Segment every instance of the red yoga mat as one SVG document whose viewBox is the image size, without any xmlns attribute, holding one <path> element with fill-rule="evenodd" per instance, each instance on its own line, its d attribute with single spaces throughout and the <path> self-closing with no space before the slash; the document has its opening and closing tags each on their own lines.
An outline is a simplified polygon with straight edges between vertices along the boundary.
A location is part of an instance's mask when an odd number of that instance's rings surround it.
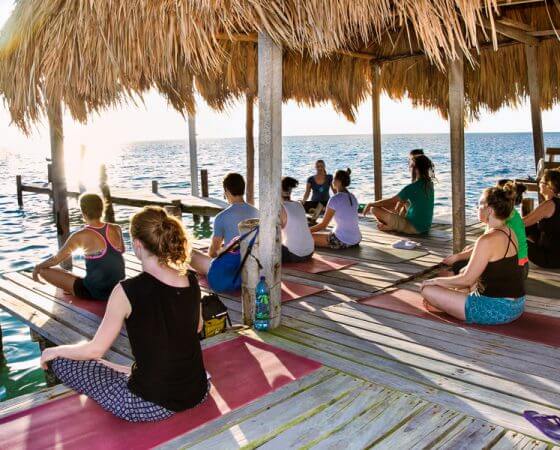
<svg viewBox="0 0 560 450">
<path fill-rule="evenodd" d="M 71 304 L 77 307 L 88 311 L 100 317 L 104 316 L 107 304 L 107 301 L 99 300 L 92 300 L 84 299 L 65 293 L 62 289 L 57 289 L 56 292 L 55 297 L 60 300 L 66 303 Z"/>
<path fill-rule="evenodd" d="M 553 346 L 560 347 L 560 319 L 548 316 L 526 312 L 518 319 L 508 324 L 500 325 L 470 325 L 432 307 L 428 310 L 424 307 L 423 298 L 420 293 L 404 289 L 398 289 L 385 293 L 358 300 L 362 304 L 385 309 L 405 314 L 480 330 L 488 332 L 536 342 Z"/>
<path fill-rule="evenodd" d="M 204 350 L 205 365 L 212 378 L 210 397 L 202 404 L 190 410 L 177 414 L 169 419 L 154 423 L 131 423 L 117 418 L 102 409 L 93 401 L 82 395 L 73 395 L 0 419 L 0 447 L 12 450 L 25 449 L 57 449 L 106 450 L 131 448 L 136 449 L 149 449 L 186 433 L 275 390 L 320 368 L 319 363 L 267 344 L 245 337 L 239 337 Z"/>
<path fill-rule="evenodd" d="M 325 289 L 301 284 L 289 281 L 281 281 L 281 287 L 282 291 L 281 298 L 282 303 L 295 300 L 322 292 Z M 210 288 L 206 277 L 199 276 L 198 280 L 201 287 Z M 239 298 L 242 296 L 240 291 L 230 292 L 229 295 Z"/>
<path fill-rule="evenodd" d="M 357 261 L 348 259 L 318 254 L 314 254 L 310 261 L 299 263 L 285 263 L 281 265 L 286 268 L 308 273 L 315 274 L 329 271 L 338 270 L 348 267 L 357 263 Z"/>
</svg>

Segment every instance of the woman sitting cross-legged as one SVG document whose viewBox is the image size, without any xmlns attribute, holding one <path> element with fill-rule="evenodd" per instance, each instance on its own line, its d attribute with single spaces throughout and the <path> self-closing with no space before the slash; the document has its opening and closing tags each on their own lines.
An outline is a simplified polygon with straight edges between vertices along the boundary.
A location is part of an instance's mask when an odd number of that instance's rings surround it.
<svg viewBox="0 0 560 450">
<path fill-rule="evenodd" d="M 544 174 L 539 183 L 539 190 L 545 201 L 523 218 L 527 233 L 528 241 L 528 256 L 530 261 L 540 267 L 547 268 L 560 268 L 560 170 L 554 169 L 552 170 L 545 170 Z"/>
<path fill-rule="evenodd" d="M 360 243 L 362 236 L 359 228 L 358 205 L 356 197 L 346 189 L 350 184 L 351 180 L 350 175 L 352 170 L 348 169 L 346 170 L 339 170 L 335 173 L 333 185 L 337 193 L 329 199 L 322 222 L 310 228 L 316 246 L 321 247 L 327 247 L 335 249 L 347 248 L 356 246 Z M 323 232 L 334 218 L 335 228 L 333 232 Z"/>
<path fill-rule="evenodd" d="M 281 210 L 280 217 L 282 232 L 282 263 L 288 263 L 292 262 L 294 263 L 307 261 L 311 259 L 314 251 L 314 242 L 313 237 L 308 227 L 306 213 L 304 207 L 298 202 L 291 200 L 291 192 L 299 184 L 296 179 L 289 177 L 284 177 L 281 182 L 283 206 Z"/>
<path fill-rule="evenodd" d="M 518 246 L 518 264 L 523 267 L 524 278 L 527 278 L 529 270 L 528 263 L 528 249 L 524 223 L 518 211 L 514 207 L 511 214 L 504 223 L 516 234 Z M 443 263 L 451 267 L 454 274 L 458 274 L 468 263 L 474 246 L 469 245 L 461 252 L 449 256 L 443 260 Z M 497 186 L 503 188 L 514 200 L 514 206 L 522 204 L 523 194 L 527 189 L 524 184 L 515 182 L 511 180 L 504 179 L 497 182 Z"/>
<path fill-rule="evenodd" d="M 101 407 L 118 417 L 132 422 L 155 421 L 168 418 L 175 413 L 197 406 L 206 398 L 209 388 L 198 333 L 202 329 L 201 308 L 201 294 L 195 273 L 185 271 L 190 256 L 190 245 L 183 225 L 159 207 L 146 207 L 132 217 L 130 228 L 134 251 L 142 265 L 142 273 L 117 285 L 111 294 L 103 320 L 93 339 L 85 343 L 48 348 L 42 353 L 41 364 L 44 368 L 48 365 L 64 384 L 96 401 Z M 101 359 L 120 333 L 124 322 L 135 361 L 131 370 L 127 367 L 109 363 Z"/>
<path fill-rule="evenodd" d="M 500 187 L 493 187 L 485 190 L 480 198 L 478 213 L 479 219 L 488 225 L 487 230 L 476 242 L 469 262 L 464 271 L 452 277 L 440 277 L 423 281 L 421 292 L 426 302 L 453 316 L 472 324 L 495 325 L 513 322 L 523 313 L 525 302 L 525 295 L 523 269 L 518 263 L 518 245 L 516 235 L 505 223 L 514 208 L 512 194 Z"/>
<path fill-rule="evenodd" d="M 367 204 L 363 212 L 365 217 L 371 210 L 378 222 L 378 228 L 382 231 L 394 231 L 409 234 L 421 234 L 429 231 L 433 220 L 434 198 L 434 188 L 433 184 L 434 174 L 434 166 L 430 159 L 424 155 L 418 155 L 411 158 L 409 164 L 412 176 L 414 181 L 403 188 L 396 196 Z M 405 215 L 398 212 L 404 203 L 406 211 Z"/>
<path fill-rule="evenodd" d="M 107 300 L 112 290 L 119 281 L 125 278 L 125 265 L 123 257 L 124 247 L 121 229 L 118 225 L 106 223 L 101 220 L 104 207 L 103 200 L 98 194 L 84 193 L 79 197 L 79 204 L 86 225 L 80 230 L 72 234 L 56 255 L 35 266 L 32 277 L 36 281 L 40 281 L 40 277 L 49 283 L 61 289 L 78 297 L 89 299 Z M 70 257 L 78 249 L 83 250 L 85 254 L 86 276 L 82 278 L 63 269 L 54 267 Z"/>
</svg>

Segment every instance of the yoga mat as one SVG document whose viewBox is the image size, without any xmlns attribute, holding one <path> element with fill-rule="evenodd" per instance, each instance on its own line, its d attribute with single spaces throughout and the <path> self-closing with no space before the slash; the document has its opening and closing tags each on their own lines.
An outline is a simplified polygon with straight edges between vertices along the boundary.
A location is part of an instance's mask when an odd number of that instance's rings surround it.
<svg viewBox="0 0 560 450">
<path fill-rule="evenodd" d="M 503 325 L 471 325 L 450 316 L 432 307 L 429 311 L 425 309 L 422 296 L 417 292 L 404 289 L 397 289 L 389 292 L 372 296 L 358 300 L 362 304 L 437 321 L 443 322 L 516 338 L 532 341 L 553 346 L 560 347 L 560 318 L 552 317 L 528 312 L 524 312 L 522 316 L 514 322 Z"/>
<path fill-rule="evenodd" d="M 295 300 L 322 292 L 325 289 L 321 288 L 315 287 L 289 281 L 281 281 L 281 287 L 282 291 L 281 298 L 282 303 Z M 203 276 L 199 275 L 198 280 L 201 287 L 209 289 L 207 278 Z M 228 294 L 234 297 L 241 298 L 241 291 L 229 292 Z"/>
<path fill-rule="evenodd" d="M 312 274 L 316 274 L 329 271 L 338 270 L 348 267 L 357 263 L 357 261 L 343 258 L 339 258 L 327 255 L 323 255 L 315 253 L 310 261 L 298 263 L 286 263 L 282 264 L 282 267 Z"/>
<path fill-rule="evenodd" d="M 82 450 L 145 449 L 154 447 L 203 425 L 229 412 L 239 408 L 291 382 L 315 371 L 321 367 L 320 363 L 246 337 L 239 337 L 204 350 L 205 365 L 212 378 L 212 387 L 208 399 L 202 404 L 163 421 L 152 423 L 131 423 L 117 418 L 102 409 L 92 400 L 77 394 L 41 405 L 0 419 L 0 447 L 12 450 L 27 449 L 78 449 Z"/>
<path fill-rule="evenodd" d="M 389 263 L 395 264 L 410 260 L 418 257 L 427 255 L 429 253 L 422 249 L 407 250 L 397 249 L 390 247 L 383 247 L 368 245 L 363 243 L 356 247 L 340 249 L 321 248 L 322 252 L 341 257 L 351 257 L 365 260 Z"/>
<path fill-rule="evenodd" d="M 71 304 L 77 307 L 88 311 L 100 317 L 104 317 L 107 302 L 102 300 L 95 300 L 83 299 L 66 293 L 60 289 L 56 290 L 55 298 L 69 304 Z"/>
</svg>

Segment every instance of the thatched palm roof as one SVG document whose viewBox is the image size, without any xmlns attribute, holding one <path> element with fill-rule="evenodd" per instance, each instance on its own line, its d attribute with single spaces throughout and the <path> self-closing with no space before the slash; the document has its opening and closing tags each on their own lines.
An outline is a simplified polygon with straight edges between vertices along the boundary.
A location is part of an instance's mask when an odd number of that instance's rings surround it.
<svg viewBox="0 0 560 450">
<path fill-rule="evenodd" d="M 481 107 L 515 103 L 526 90 L 522 81 L 511 82 L 514 73 L 506 74 L 494 98 L 485 93 L 488 83 L 500 79 L 483 63 L 486 58 L 496 67 L 512 53 L 523 77 L 519 49 L 512 47 L 494 54 L 479 48 L 488 41 L 495 44 L 500 42 L 492 27 L 501 0 L 252 0 L 120 0 L 102 1 L 80 0 L 19 0 L 11 17 L 0 34 L 0 90 L 16 124 L 25 130 L 40 117 L 46 102 L 63 101 L 77 120 L 85 121 L 90 113 L 134 98 L 155 87 L 181 112 L 194 110 L 193 88 L 198 90 L 210 105 L 219 109 L 246 93 L 256 94 L 256 32 L 265 31 L 284 47 L 284 97 L 311 105 L 328 100 L 349 119 L 353 119 L 356 108 L 370 93 L 370 68 L 372 61 L 384 61 L 382 74 L 385 88 L 392 97 L 408 95 L 418 104 L 446 110 L 446 84 L 443 70 L 447 59 L 465 55 L 474 66 L 468 102 L 474 113 Z M 545 106 L 557 100 L 557 70 L 544 90 Z M 556 56 L 558 42 L 549 41 L 540 50 L 547 57 Z M 398 58 L 406 53 L 426 55 L 412 60 Z M 536 22 L 541 21 L 542 13 L 529 17 Z M 476 75 L 479 59 L 481 75 Z M 483 26 L 492 31 L 481 31 Z"/>
</svg>

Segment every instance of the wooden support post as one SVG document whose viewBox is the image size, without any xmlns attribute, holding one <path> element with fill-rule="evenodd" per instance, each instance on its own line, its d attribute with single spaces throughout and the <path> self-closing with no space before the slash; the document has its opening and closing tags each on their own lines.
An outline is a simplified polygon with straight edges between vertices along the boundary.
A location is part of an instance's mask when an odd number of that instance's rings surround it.
<svg viewBox="0 0 560 450">
<path fill-rule="evenodd" d="M 17 196 L 17 200 L 19 208 L 23 208 L 23 201 L 22 182 L 22 176 L 20 175 L 16 175 L 16 182 Z"/>
<path fill-rule="evenodd" d="M 106 167 L 103 163 L 100 167 L 100 180 L 99 185 L 104 201 L 105 206 L 103 219 L 105 222 L 114 223 L 115 221 L 115 216 L 111 194 L 108 182 Z"/>
<path fill-rule="evenodd" d="M 258 70 L 259 114 L 259 197 L 260 212 L 259 257 L 262 267 L 262 272 L 270 289 L 270 306 L 271 314 L 270 327 L 275 328 L 280 325 L 281 313 L 281 252 L 279 218 L 281 206 L 282 135 L 282 48 L 272 40 L 268 34 L 261 32 L 258 36 Z"/>
<path fill-rule="evenodd" d="M 157 180 L 153 180 L 152 179 L 151 184 L 152 193 L 157 194 L 158 192 L 158 182 Z"/>
<path fill-rule="evenodd" d="M 49 123 L 51 152 L 52 166 L 52 190 L 54 215 L 57 233 L 57 237 L 59 248 L 63 246 L 70 234 L 69 217 L 67 197 L 67 190 L 64 163 L 64 148 L 63 127 L 62 108 L 60 103 L 55 103 L 48 106 L 47 111 Z M 69 271 L 72 267 L 72 261 L 70 257 L 67 260 L 62 262 L 61 266 Z"/>
<path fill-rule="evenodd" d="M 86 191 L 86 187 L 82 179 L 84 167 L 84 162 L 86 154 L 86 149 L 85 145 L 82 144 L 80 147 L 80 155 L 79 168 L 79 172 L 78 189 L 80 193 L 82 193 Z"/>
<path fill-rule="evenodd" d="M 464 123 L 465 119 L 464 96 L 464 61 L 462 56 L 458 58 L 450 61 L 448 69 L 449 85 L 449 113 L 450 135 L 451 165 L 452 207 L 453 231 L 453 249 L 454 253 L 460 252 L 464 248 L 466 240 L 465 193 L 465 168 L 464 145 Z"/>
<path fill-rule="evenodd" d="M 52 163 L 48 163 L 50 164 L 47 164 L 47 179 L 48 183 L 52 183 Z"/>
<path fill-rule="evenodd" d="M 164 207 L 165 211 L 170 215 L 175 217 L 182 221 L 182 205 L 181 200 L 177 199 L 178 200 L 172 200 L 172 205 L 168 205 Z"/>
<path fill-rule="evenodd" d="M 541 91 L 538 70 L 539 65 L 537 57 L 537 46 L 525 45 L 525 51 L 527 67 L 528 81 L 530 100 L 532 124 L 532 131 L 535 162 L 535 167 L 537 167 L 538 163 L 544 156 L 544 139 L 542 123 L 541 106 Z"/>
<path fill-rule="evenodd" d="M 30 336 L 32 341 L 38 343 L 41 353 L 47 348 L 54 347 L 57 345 L 42 336 L 36 331 L 30 327 Z M 58 380 L 53 371 L 49 368 L 49 369 L 45 370 L 45 378 L 47 386 L 50 387 L 60 384 L 60 380 Z"/>
<path fill-rule="evenodd" d="M 254 127 L 254 96 L 248 94 L 246 97 L 246 172 L 247 176 L 246 191 L 246 199 L 248 203 L 254 205 L 254 164 L 255 158 L 254 151 L 254 135 L 253 131 Z"/>
<path fill-rule="evenodd" d="M 190 166 L 191 188 L 191 195 L 196 196 L 200 196 L 198 181 L 198 172 L 197 149 L 195 120 L 194 114 L 188 114 L 188 126 L 189 144 Z"/>
<path fill-rule="evenodd" d="M 522 215 L 523 217 L 529 214 L 534 208 L 534 199 L 532 198 L 524 198 L 522 201 L 521 209 L 522 211 Z"/>
<path fill-rule="evenodd" d="M 201 184 L 202 190 L 201 188 L 202 197 L 209 197 L 209 192 L 208 175 L 208 171 L 205 169 L 200 170 Z"/>
<path fill-rule="evenodd" d="M 1 366 L 5 364 L 7 359 L 6 359 L 3 348 L 3 340 L 1 322 L 0 325 L 0 366 Z"/>
<path fill-rule="evenodd" d="M 242 270 L 242 315 L 243 325 L 252 326 L 254 321 L 256 298 L 256 286 L 259 280 L 259 267 L 256 259 L 252 257 L 248 257 Z M 240 235 L 247 233 L 260 223 L 258 219 L 251 219 L 241 222 L 238 226 Z M 247 252 L 250 239 L 246 239 L 241 242 L 241 258 L 244 258 Z M 259 255 L 259 239 L 257 238 L 252 249 L 252 255 Z"/>
<path fill-rule="evenodd" d="M 378 64 L 371 64 L 371 71 L 372 95 L 372 120 L 373 142 L 373 156 L 374 178 L 374 197 L 376 201 L 382 199 L 382 158 L 381 135 L 380 106 L 380 96 L 381 92 L 380 79 L 380 68 Z"/>
</svg>

